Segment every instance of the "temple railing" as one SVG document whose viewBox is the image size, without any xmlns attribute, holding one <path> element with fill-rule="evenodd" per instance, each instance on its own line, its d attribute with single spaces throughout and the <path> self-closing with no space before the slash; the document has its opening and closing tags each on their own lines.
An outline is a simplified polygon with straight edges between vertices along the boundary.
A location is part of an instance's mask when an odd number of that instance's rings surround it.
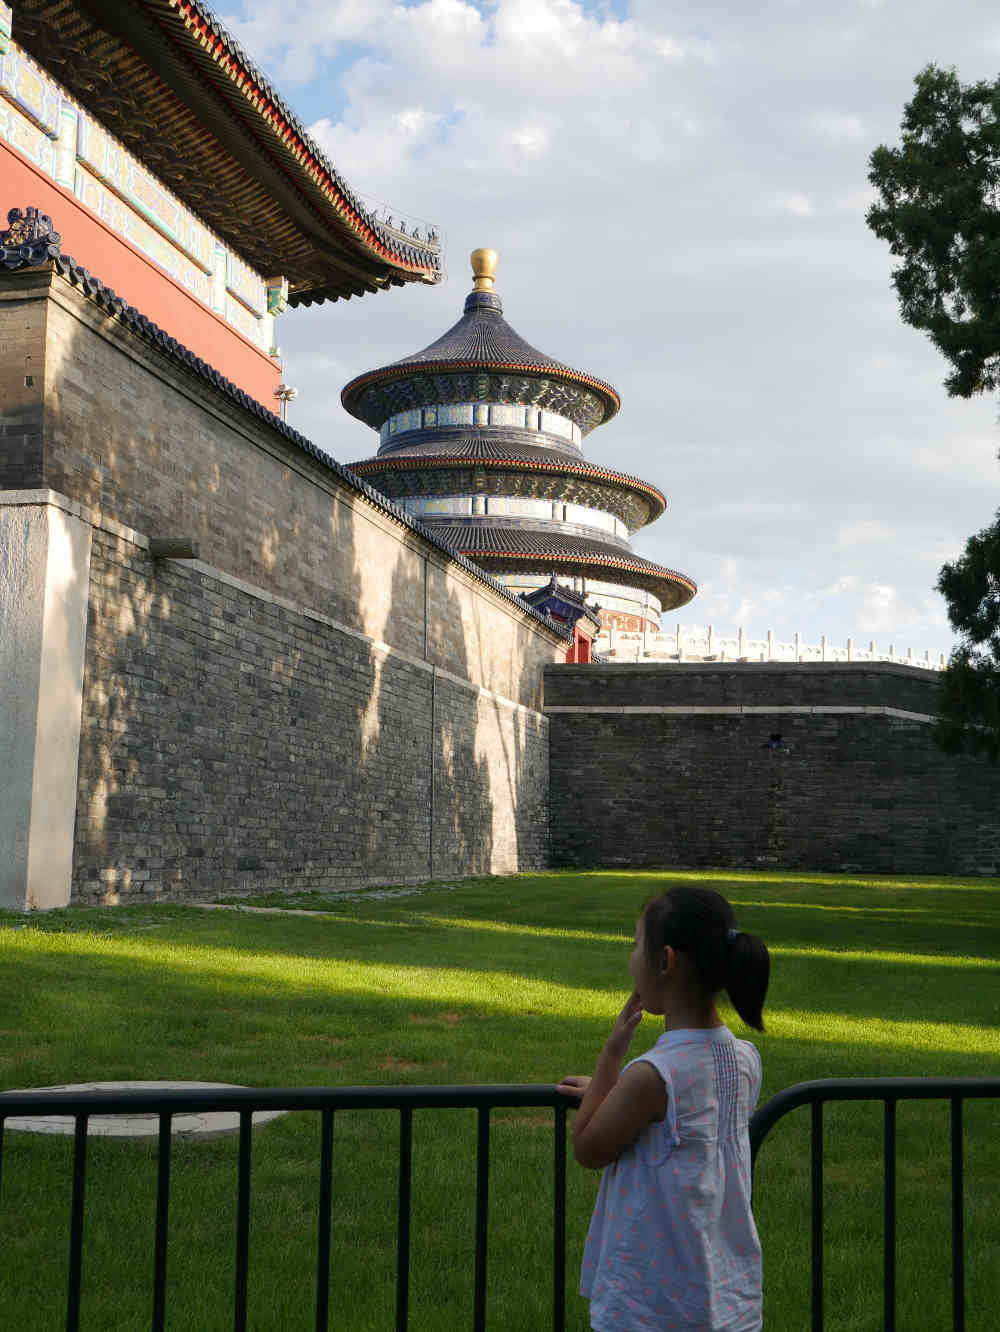
<svg viewBox="0 0 1000 1332">
<path fill-rule="evenodd" d="M 869 640 L 865 647 L 849 637 L 844 645 L 835 644 L 824 634 L 818 644 L 806 643 L 799 632 L 789 640 L 780 640 L 769 629 L 764 637 L 753 637 L 740 627 L 732 634 L 719 634 L 710 625 L 707 630 L 686 631 L 679 624 L 674 632 L 652 633 L 632 630 L 604 629 L 596 642 L 598 652 L 606 661 L 697 661 L 744 662 L 883 662 L 914 666 L 932 670 L 944 670 L 948 664 L 945 654 L 915 653 L 911 647 L 899 653 L 893 643 L 886 649 L 879 649 L 875 640 Z"/>
</svg>

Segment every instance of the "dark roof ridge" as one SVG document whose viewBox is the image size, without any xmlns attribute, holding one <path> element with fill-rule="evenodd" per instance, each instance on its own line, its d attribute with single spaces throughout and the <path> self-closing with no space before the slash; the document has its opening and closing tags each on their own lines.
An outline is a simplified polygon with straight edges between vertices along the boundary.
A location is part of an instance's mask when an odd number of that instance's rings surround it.
<svg viewBox="0 0 1000 1332">
<path fill-rule="evenodd" d="M 24 209 L 12 208 L 8 214 L 8 229 L 0 232 L 0 270 L 42 269 L 48 266 L 131 331 L 256 417 L 330 471 L 375 508 L 387 514 L 437 548 L 467 572 L 544 625 L 566 639 L 572 637 L 552 619 L 527 606 L 506 587 L 340 463 L 163 330 L 60 249 L 61 237 L 54 231 L 51 218 L 31 206 Z"/>
</svg>

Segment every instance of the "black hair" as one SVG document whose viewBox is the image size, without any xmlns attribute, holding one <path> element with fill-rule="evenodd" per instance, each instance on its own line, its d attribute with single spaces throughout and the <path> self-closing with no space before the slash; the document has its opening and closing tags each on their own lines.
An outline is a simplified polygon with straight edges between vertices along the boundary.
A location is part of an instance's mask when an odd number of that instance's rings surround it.
<svg viewBox="0 0 1000 1332">
<path fill-rule="evenodd" d="M 765 944 L 756 936 L 737 929 L 733 908 L 720 893 L 703 887 L 678 885 L 648 903 L 643 912 L 643 943 L 650 963 L 657 967 L 665 945 L 675 948 L 689 960 L 707 993 L 713 995 L 725 989 L 737 1013 L 745 1023 L 759 1031 L 764 1031 L 762 1012 L 769 980 L 770 958 Z"/>
</svg>

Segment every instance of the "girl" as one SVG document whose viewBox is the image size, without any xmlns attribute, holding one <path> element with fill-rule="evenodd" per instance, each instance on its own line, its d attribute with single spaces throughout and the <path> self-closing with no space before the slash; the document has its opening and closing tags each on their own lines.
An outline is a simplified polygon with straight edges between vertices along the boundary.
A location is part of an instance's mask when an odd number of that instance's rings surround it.
<svg viewBox="0 0 1000 1332">
<path fill-rule="evenodd" d="M 580 1292 L 590 1300 L 590 1326 L 602 1332 L 675 1329 L 682 1332 L 758 1332 L 762 1325 L 760 1247 L 751 1211 L 748 1123 L 761 1085 L 761 1059 L 752 1043 L 735 1039 L 718 1014 L 714 998 L 724 988 L 742 1020 L 763 1031 L 762 1011 L 769 977 L 769 956 L 763 941 L 737 929 L 731 905 L 720 894 L 704 888 L 679 886 L 649 903 L 638 922 L 630 965 L 634 988 L 617 1019 L 591 1077 L 567 1076 L 558 1090 L 580 1102 L 574 1126 L 574 1153 L 581 1165 L 604 1170 L 584 1253 Z M 654 1046 L 619 1071 L 644 1010 L 665 1016 L 665 1031 Z"/>
</svg>

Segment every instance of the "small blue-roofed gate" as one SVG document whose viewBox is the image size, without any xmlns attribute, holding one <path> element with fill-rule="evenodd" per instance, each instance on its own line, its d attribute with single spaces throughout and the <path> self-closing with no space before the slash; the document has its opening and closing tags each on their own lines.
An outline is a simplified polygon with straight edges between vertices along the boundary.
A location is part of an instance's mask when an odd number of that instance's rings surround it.
<svg viewBox="0 0 1000 1332">
<path fill-rule="evenodd" d="M 399 1114 L 396 1310 L 396 1332 L 404 1332 L 408 1325 L 413 1111 L 418 1109 L 473 1108 L 477 1110 L 474 1286 L 472 1320 L 474 1332 L 486 1329 L 486 1295 L 490 1113 L 495 1107 L 541 1107 L 553 1110 L 552 1268 L 552 1328 L 557 1332 L 565 1328 L 566 1186 L 566 1121 L 569 1102 L 550 1085 L 431 1086 L 275 1089 L 249 1088 L 191 1090 L 0 1093 L 0 1180 L 2 1184 L 4 1121 L 7 1117 L 50 1114 L 75 1117 L 66 1314 L 67 1332 L 77 1332 L 80 1322 L 88 1118 L 100 1114 L 158 1115 L 159 1123 L 154 1265 L 150 1327 L 157 1332 L 165 1327 L 167 1287 L 167 1245 L 171 1158 L 171 1121 L 173 1114 L 227 1111 L 239 1114 L 233 1325 L 235 1332 L 246 1330 L 250 1223 L 252 1118 L 254 1111 L 313 1111 L 320 1119 L 315 1326 L 319 1332 L 328 1330 L 334 1114 L 339 1110 L 390 1110 Z M 899 1100 L 949 1100 L 951 1107 L 952 1246 L 953 1330 L 964 1332 L 964 1220 L 962 1108 L 965 1099 L 1000 1098 L 1000 1078 L 860 1078 L 807 1082 L 785 1089 L 756 1112 L 749 1126 L 754 1163 L 770 1129 L 786 1114 L 806 1104 L 811 1107 L 812 1254 L 812 1330 L 823 1331 L 823 1106 L 832 1101 L 883 1101 L 884 1110 L 884 1328 L 895 1329 L 896 1136 L 894 1111 Z"/>
</svg>

